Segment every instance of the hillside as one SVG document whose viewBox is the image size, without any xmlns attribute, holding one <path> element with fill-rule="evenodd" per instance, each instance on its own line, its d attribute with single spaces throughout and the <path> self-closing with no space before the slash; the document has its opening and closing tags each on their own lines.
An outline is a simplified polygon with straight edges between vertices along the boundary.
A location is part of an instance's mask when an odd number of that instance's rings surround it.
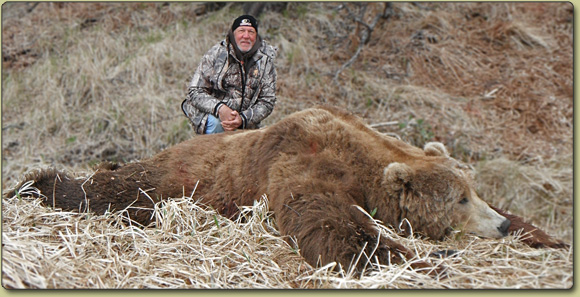
<svg viewBox="0 0 580 297">
<path fill-rule="evenodd" d="M 479 195 L 490 203 L 528 219 L 556 237 L 571 243 L 573 234 L 573 8 L 570 3 L 436 3 L 292 3 L 266 9 L 260 16 L 260 35 L 278 48 L 278 101 L 274 112 L 264 124 L 272 124 L 292 112 L 320 104 L 333 104 L 355 112 L 382 132 L 395 134 L 417 146 L 432 140 L 444 142 L 454 157 L 474 166 Z M 209 5 L 199 2 L 139 3 L 10 3 L 2 5 L 2 191 L 14 185 L 27 171 L 51 166 L 89 176 L 94 165 L 104 160 L 126 162 L 151 156 L 167 147 L 195 136 L 180 108 L 188 83 L 202 55 L 216 42 L 222 39 L 232 20 L 243 12 L 240 4 Z M 508 240 L 497 258 L 508 254 L 528 264 L 513 264 L 519 271 L 494 271 L 495 280 L 478 282 L 461 278 L 442 287 L 546 287 L 569 288 L 572 284 L 572 252 L 528 250 Z M 343 285 L 365 287 L 366 283 L 351 283 L 320 276 L 291 253 L 272 261 L 291 258 L 296 263 L 282 279 L 302 275 L 302 281 L 278 286 L 330 287 Z M 37 222 L 28 220 L 18 209 L 23 207 L 18 199 L 3 199 L 3 243 Z M 443 244 L 457 245 L 471 256 L 488 248 L 451 241 Z M 77 218 L 56 218 L 46 226 L 78 224 Z M 500 278 L 537 274 L 548 277 L 516 279 L 502 285 Z M 27 206 L 40 217 L 50 216 L 30 202 Z M 18 281 L 3 273 L 3 283 L 18 287 Z M 545 258 L 553 259 L 559 269 L 546 270 Z M 455 272 L 469 274 L 470 268 L 453 266 Z M 427 250 L 441 243 L 418 242 Z M 57 286 L 40 281 L 22 286 Z M 395 282 L 386 287 L 417 286 Z M 141 287 L 135 280 L 127 287 Z M 179 281 L 167 286 L 180 287 Z"/>
</svg>

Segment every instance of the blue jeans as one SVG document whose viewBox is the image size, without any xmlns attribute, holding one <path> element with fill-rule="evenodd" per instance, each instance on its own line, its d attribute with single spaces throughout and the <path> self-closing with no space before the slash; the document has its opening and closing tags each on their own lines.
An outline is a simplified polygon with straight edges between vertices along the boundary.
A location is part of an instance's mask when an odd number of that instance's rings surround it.
<svg viewBox="0 0 580 297">
<path fill-rule="evenodd" d="M 208 115 L 208 117 L 206 125 L 205 134 L 213 134 L 220 133 L 224 132 L 223 128 L 219 119 L 212 115 Z"/>
</svg>

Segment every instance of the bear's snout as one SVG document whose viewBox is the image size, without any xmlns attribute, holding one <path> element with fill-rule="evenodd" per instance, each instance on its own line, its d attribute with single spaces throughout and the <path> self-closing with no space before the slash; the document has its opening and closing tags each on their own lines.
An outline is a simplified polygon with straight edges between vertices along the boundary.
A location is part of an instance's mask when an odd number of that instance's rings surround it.
<svg viewBox="0 0 580 297">
<path fill-rule="evenodd" d="M 502 224 L 498 227 L 497 228 L 501 235 L 505 237 L 506 236 L 508 235 L 508 231 L 511 224 L 511 221 L 508 219 L 506 219 L 506 220 L 502 222 Z"/>
</svg>

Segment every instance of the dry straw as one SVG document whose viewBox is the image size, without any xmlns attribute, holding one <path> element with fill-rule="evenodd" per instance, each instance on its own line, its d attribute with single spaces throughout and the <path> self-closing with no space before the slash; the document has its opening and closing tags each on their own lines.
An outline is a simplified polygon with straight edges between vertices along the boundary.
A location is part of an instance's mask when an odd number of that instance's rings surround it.
<svg viewBox="0 0 580 297">
<path fill-rule="evenodd" d="M 367 266 L 367 273 L 361 277 L 353 275 L 347 267 L 339 273 L 331 269 L 336 265 L 314 268 L 303 261 L 297 249 L 287 243 L 278 233 L 265 196 L 251 207 L 242 208 L 241 217 L 235 221 L 224 218 L 192 197 L 168 200 L 155 205 L 155 226 L 141 227 L 128 222 L 123 212 L 105 214 L 100 216 L 55 210 L 42 206 L 41 199 L 23 198 L 33 190 L 33 185 L 26 185 L 17 196 L 6 199 L 3 204 L 3 241 L 2 283 L 5 288 L 571 288 L 573 281 L 572 250 L 533 249 L 523 245 L 513 236 L 498 240 L 486 240 L 460 234 L 441 242 L 433 242 L 412 237 L 402 237 L 383 225 L 377 225 L 383 235 L 401 242 L 416 252 L 419 258 L 399 265 L 383 266 L 370 261 Z M 420 260 L 429 261 L 438 266 L 446 267 L 445 276 L 433 277 L 413 270 L 409 263 Z M 429 255 L 444 250 L 455 250 L 455 254 L 446 258 L 438 258 Z M 367 247 L 366 254 L 374 247 Z M 359 255 L 356 260 L 365 259 Z"/>
<path fill-rule="evenodd" d="M 453 156 L 475 166 L 477 190 L 486 201 L 523 217 L 570 244 L 573 237 L 573 60 L 573 6 L 566 2 L 511 3 L 473 2 L 393 3 L 390 18 L 379 21 L 357 59 L 333 81 L 336 71 L 352 57 L 359 44 L 362 22 L 370 22 L 385 3 L 289 3 L 285 11 L 260 15 L 262 36 L 278 46 L 278 105 L 265 124 L 273 123 L 292 112 L 323 103 L 344 107 L 372 123 L 396 123 L 378 128 L 383 132 L 396 134 L 419 147 L 429 140 L 443 141 Z M 203 53 L 224 36 L 230 21 L 241 13 L 240 6 L 227 2 L 222 9 L 207 13 L 203 3 L 12 3 L 2 5 L 3 66 L 2 93 L 2 182 L 4 191 L 30 170 L 49 166 L 77 172 L 90 172 L 93 164 L 102 160 L 123 161 L 146 158 L 193 135 L 179 108 L 191 76 Z M 362 279 L 327 267 L 310 267 L 280 235 L 264 200 L 244 212 L 245 219 L 234 222 L 223 218 L 191 196 L 171 200 L 157 206 L 155 228 L 124 224 L 123 214 L 92 215 L 63 212 L 40 206 L 40 200 L 7 196 L 2 201 L 3 235 L 2 283 L 5 287 L 28 288 L 364 288 L 569 288 L 573 285 L 572 250 L 530 249 L 512 236 L 501 240 L 485 240 L 461 234 L 442 242 L 400 237 L 387 229 L 383 232 L 417 251 L 419 259 L 446 266 L 449 277 L 436 279 L 411 270 L 407 262 L 399 266 L 373 267 Z M 459 254 L 442 259 L 428 257 L 431 252 L 455 249 Z M 362 20 L 349 19 L 345 5 L 354 13 L 369 5 Z"/>
</svg>

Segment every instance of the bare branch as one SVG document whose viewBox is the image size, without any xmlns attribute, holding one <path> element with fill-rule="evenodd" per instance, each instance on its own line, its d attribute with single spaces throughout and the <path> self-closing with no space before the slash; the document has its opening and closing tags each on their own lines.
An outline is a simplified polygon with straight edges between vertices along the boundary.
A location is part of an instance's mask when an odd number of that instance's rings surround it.
<svg viewBox="0 0 580 297">
<path fill-rule="evenodd" d="M 369 3 L 365 3 L 360 10 L 360 15 L 357 17 L 351 9 L 347 5 L 343 5 L 346 9 L 350 18 L 354 21 L 364 26 L 364 28 L 360 34 L 360 42 L 354 54 L 347 62 L 343 64 L 335 74 L 333 80 L 336 83 L 341 72 L 348 67 L 350 67 L 358 57 L 362 51 L 364 45 L 368 43 L 373 30 L 378 23 L 380 19 L 385 18 L 389 18 L 391 14 L 391 3 L 385 3 L 384 9 L 376 15 L 370 24 L 367 24 L 363 19 L 365 13 Z"/>
</svg>

